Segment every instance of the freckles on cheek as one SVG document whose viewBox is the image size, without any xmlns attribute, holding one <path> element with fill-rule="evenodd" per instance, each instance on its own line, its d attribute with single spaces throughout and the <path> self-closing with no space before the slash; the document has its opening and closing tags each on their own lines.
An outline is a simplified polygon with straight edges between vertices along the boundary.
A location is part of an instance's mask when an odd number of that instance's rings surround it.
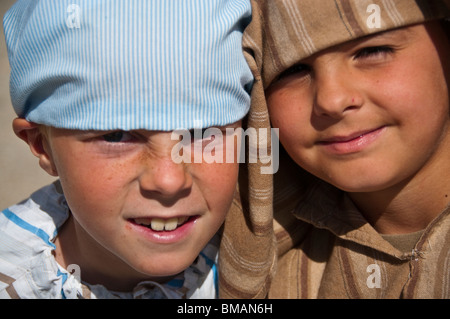
<svg viewBox="0 0 450 319">
<path fill-rule="evenodd" d="M 78 168 L 76 169 L 68 170 L 71 172 L 61 177 L 61 182 L 67 186 L 67 191 L 78 200 L 86 203 L 94 201 L 110 201 L 117 197 L 117 189 L 121 187 L 119 181 L 123 178 L 122 165 L 117 165 L 115 164 L 109 165 L 101 161 L 91 160 L 93 161 L 79 161 Z"/>
<path fill-rule="evenodd" d="M 299 127 L 304 127 L 309 124 L 311 117 L 312 106 L 309 96 L 301 96 L 295 92 L 285 90 L 281 90 L 268 95 L 267 102 L 272 127 L 280 129 L 280 134 L 287 135 Z M 302 92 L 306 95 L 308 93 Z"/>
<path fill-rule="evenodd" d="M 126 188 L 126 184 L 129 183 L 127 172 L 127 168 L 123 165 L 119 163 L 117 163 L 102 168 L 98 168 L 97 172 L 94 173 L 97 186 L 92 186 L 95 187 L 99 196 L 107 200 L 111 200 L 116 199 L 120 197 L 120 191 Z"/>
<path fill-rule="evenodd" d="M 209 167 L 203 171 L 201 176 L 197 176 L 198 180 L 202 188 L 207 195 L 208 199 L 211 198 L 215 198 L 214 201 L 227 202 L 231 200 L 233 196 L 237 183 L 237 178 L 238 176 L 239 166 L 237 162 L 235 163 L 211 164 L 201 164 Z"/>
</svg>

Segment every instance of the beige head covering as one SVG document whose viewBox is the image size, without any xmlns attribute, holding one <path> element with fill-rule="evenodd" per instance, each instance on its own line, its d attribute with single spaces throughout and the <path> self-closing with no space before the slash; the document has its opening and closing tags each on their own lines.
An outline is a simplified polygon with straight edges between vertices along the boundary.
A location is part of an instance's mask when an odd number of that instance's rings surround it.
<svg viewBox="0 0 450 319">
<path fill-rule="evenodd" d="M 246 127 L 271 128 L 263 90 L 283 71 L 304 58 L 329 47 L 373 33 L 450 16 L 450 0 L 252 0 L 252 21 L 245 33 L 243 42 L 245 54 L 256 80 L 252 92 L 252 103 Z M 290 212 L 300 199 L 303 193 L 302 189 L 307 183 L 305 174 L 281 151 L 280 158 L 280 170 L 275 176 L 260 174 L 261 163 L 246 164 L 240 174 L 241 179 L 239 187 L 240 191 L 225 222 L 219 262 L 220 278 L 220 298 L 262 298 L 266 296 L 272 278 L 276 270 L 277 256 L 295 246 L 301 233 L 300 228 L 305 226 L 297 222 Z M 270 138 L 265 145 L 258 146 L 270 149 Z"/>
</svg>

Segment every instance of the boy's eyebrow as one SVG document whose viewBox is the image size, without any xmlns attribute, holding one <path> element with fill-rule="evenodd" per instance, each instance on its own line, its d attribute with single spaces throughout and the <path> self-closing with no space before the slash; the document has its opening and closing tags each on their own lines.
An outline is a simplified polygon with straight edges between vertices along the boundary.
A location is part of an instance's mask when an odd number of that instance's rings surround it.
<svg viewBox="0 0 450 319">
<path fill-rule="evenodd" d="M 366 42 L 375 40 L 384 41 L 390 40 L 396 43 L 404 43 L 416 34 L 415 30 L 410 26 L 395 29 L 391 29 L 370 34 L 365 35 L 354 39 L 323 50 L 323 51 L 334 50 L 343 51 L 347 50 L 356 46 L 364 45 Z M 319 51 L 313 55 L 320 53 Z M 303 59 L 305 60 L 309 58 Z"/>
<path fill-rule="evenodd" d="M 365 41 L 363 40 L 378 39 L 401 38 L 408 38 L 415 33 L 414 32 L 411 27 L 403 27 L 405 28 L 392 29 L 384 31 L 379 32 L 374 34 L 368 34 L 356 40 L 358 40 Z"/>
</svg>

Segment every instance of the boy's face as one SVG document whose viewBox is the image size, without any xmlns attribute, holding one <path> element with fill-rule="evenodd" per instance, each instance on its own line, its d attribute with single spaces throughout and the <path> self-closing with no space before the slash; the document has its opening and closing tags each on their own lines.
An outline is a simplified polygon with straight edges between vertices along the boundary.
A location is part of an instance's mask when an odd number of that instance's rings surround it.
<svg viewBox="0 0 450 319">
<path fill-rule="evenodd" d="M 267 100 L 273 127 L 278 127 L 281 141 L 293 159 L 306 170 L 341 189 L 351 192 L 377 191 L 386 189 L 408 179 L 428 164 L 437 163 L 438 158 L 448 161 L 450 146 L 449 126 L 448 61 L 450 54 L 448 40 L 436 22 L 398 29 L 346 43 L 311 56 L 285 72 L 267 90 Z"/>
<path fill-rule="evenodd" d="M 172 151 L 179 140 L 172 140 L 171 132 L 144 131 L 122 132 L 76 131 L 52 128 L 48 128 L 47 141 L 44 145 L 48 159 L 48 172 L 60 177 L 66 199 L 74 218 L 68 223 L 73 239 L 73 247 L 63 247 L 75 251 L 80 250 L 82 258 L 88 259 L 89 268 L 116 278 L 116 282 L 147 279 L 175 275 L 189 266 L 220 227 L 230 206 L 234 194 L 238 172 L 237 160 L 232 163 L 177 163 L 172 160 Z M 227 144 L 227 139 L 234 138 L 226 135 L 223 127 L 224 147 L 235 146 L 233 142 Z M 241 123 L 234 123 L 228 128 L 237 128 Z M 205 140 L 199 144 L 205 147 L 209 143 Z M 82 278 L 84 265 L 80 265 Z M 164 226 L 167 231 L 159 231 Z"/>
</svg>

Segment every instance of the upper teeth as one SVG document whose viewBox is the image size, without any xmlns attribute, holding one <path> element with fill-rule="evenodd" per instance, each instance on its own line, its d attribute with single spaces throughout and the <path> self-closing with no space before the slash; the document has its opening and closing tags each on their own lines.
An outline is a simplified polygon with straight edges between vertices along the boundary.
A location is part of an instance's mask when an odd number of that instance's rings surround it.
<svg viewBox="0 0 450 319">
<path fill-rule="evenodd" d="M 184 223 L 189 218 L 186 216 L 182 217 L 176 217 L 167 219 L 157 218 L 139 218 L 135 219 L 136 224 L 142 224 L 140 225 L 150 226 L 152 230 L 159 231 L 164 231 L 162 230 L 170 231 L 176 229 L 178 225 L 180 225 Z"/>
</svg>

